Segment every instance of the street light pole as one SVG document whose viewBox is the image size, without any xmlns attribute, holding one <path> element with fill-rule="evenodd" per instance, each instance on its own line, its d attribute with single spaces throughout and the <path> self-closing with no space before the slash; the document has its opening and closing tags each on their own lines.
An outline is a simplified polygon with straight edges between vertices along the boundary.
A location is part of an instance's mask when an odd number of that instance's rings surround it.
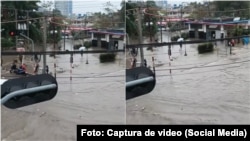
<svg viewBox="0 0 250 141">
<path fill-rule="evenodd" d="M 56 51 L 55 44 L 56 37 L 55 34 L 55 23 L 53 23 L 53 39 L 54 37 L 53 43 L 54 51 Z M 56 79 L 56 55 L 54 52 L 54 76 Z M 53 9 L 53 21 L 55 17 L 54 11 Z M 54 20 L 53 22 L 55 22 Z"/>
<path fill-rule="evenodd" d="M 137 8 L 138 21 L 138 25 L 139 37 L 139 44 L 142 44 L 143 42 L 142 31 L 141 16 L 141 10 L 140 6 L 138 10 Z M 141 61 L 141 66 L 144 66 L 144 62 L 143 64 L 144 61 L 144 58 L 143 47 L 140 47 Z"/>
<path fill-rule="evenodd" d="M 46 52 L 46 46 L 47 40 L 46 42 L 47 35 L 46 31 L 47 31 L 46 27 L 47 29 L 47 25 L 45 24 L 47 24 L 46 17 L 45 15 L 44 19 L 43 28 L 43 51 Z M 42 70 L 43 74 L 45 74 L 46 66 L 46 54 L 43 54 L 43 72 Z"/>
<path fill-rule="evenodd" d="M 64 52 L 65 50 L 65 39 L 66 35 L 65 37 L 66 30 L 66 26 L 65 24 L 64 33 Z"/>
<path fill-rule="evenodd" d="M 162 17 L 160 17 L 160 25 L 161 37 L 161 44 L 162 42 Z"/>
<path fill-rule="evenodd" d="M 34 53 L 34 43 L 32 39 L 25 35 L 21 33 L 20 34 L 20 35 L 26 38 L 31 41 L 32 45 L 32 50 Z"/>
<path fill-rule="evenodd" d="M 86 64 L 90 64 L 88 62 L 88 53 L 86 55 Z M 87 53 L 88 51 L 88 47 L 85 49 L 87 49 Z"/>
<path fill-rule="evenodd" d="M 183 21 L 183 4 L 187 2 L 182 2 L 181 7 L 181 20 L 183 30 L 185 26 L 185 25 Z M 186 44 L 185 46 L 185 51 L 184 56 L 187 56 L 186 48 Z M 181 44 L 182 44 L 182 43 L 181 42 Z"/>
<path fill-rule="evenodd" d="M 186 48 L 186 44 L 185 46 L 185 52 L 184 56 L 187 56 Z"/>
</svg>

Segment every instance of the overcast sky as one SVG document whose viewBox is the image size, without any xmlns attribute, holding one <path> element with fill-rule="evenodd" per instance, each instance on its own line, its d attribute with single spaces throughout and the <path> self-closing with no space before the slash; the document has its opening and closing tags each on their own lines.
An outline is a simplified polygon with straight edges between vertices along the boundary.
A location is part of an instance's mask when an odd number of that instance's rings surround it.
<svg viewBox="0 0 250 141">
<path fill-rule="evenodd" d="M 121 9 L 121 4 L 122 0 L 72 0 L 73 4 L 73 13 L 76 14 L 85 14 L 89 12 L 93 13 L 94 12 L 105 12 L 104 8 L 106 3 L 109 2 L 114 6 L 114 10 L 118 10 Z M 181 4 L 183 2 L 195 2 L 193 1 L 201 2 L 205 0 L 167 0 L 168 4 L 172 4 L 170 5 L 177 4 Z M 43 1 L 55 1 L 53 0 L 40 0 Z M 157 1 L 159 0 L 154 0 Z M 209 0 L 211 1 L 213 0 Z"/>
<path fill-rule="evenodd" d="M 110 1 L 110 2 L 115 8 L 115 10 L 120 9 L 121 9 L 120 3 L 121 5 L 122 0 L 72 0 L 73 4 L 73 13 L 78 14 L 83 14 L 87 12 L 102 12 L 106 11 L 104 9 L 105 2 L 106 3 Z M 168 3 L 172 5 L 174 4 L 178 4 L 178 5 L 182 3 L 183 2 L 195 2 L 193 1 L 201 2 L 205 0 L 167 0 Z M 206 0 L 209 1 L 213 1 L 211 0 Z M 156 0 L 154 1 L 158 1 L 160 0 Z"/>
<path fill-rule="evenodd" d="M 105 4 L 110 1 L 110 3 L 114 6 L 114 10 L 118 10 L 121 9 L 120 3 L 121 5 L 122 0 L 72 0 L 73 4 L 73 13 L 78 14 L 84 14 L 88 12 L 104 12 Z"/>
</svg>

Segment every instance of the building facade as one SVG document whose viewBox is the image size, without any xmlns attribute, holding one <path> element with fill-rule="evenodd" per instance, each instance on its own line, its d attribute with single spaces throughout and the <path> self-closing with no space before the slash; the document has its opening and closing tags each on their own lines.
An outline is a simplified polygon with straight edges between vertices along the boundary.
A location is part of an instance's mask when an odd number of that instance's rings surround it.
<svg viewBox="0 0 250 141">
<path fill-rule="evenodd" d="M 67 17 L 70 17 L 72 14 L 72 0 L 55 0 L 55 9 L 59 10 L 60 12 L 61 10 L 61 14 Z"/>
<path fill-rule="evenodd" d="M 208 19 L 201 21 L 191 21 L 187 22 L 189 31 L 189 35 L 191 38 L 208 39 L 222 39 L 226 37 L 230 37 L 234 35 L 229 35 L 230 31 L 232 31 L 237 27 L 241 28 L 247 31 L 250 26 L 248 23 L 250 20 L 240 20 L 240 18 L 218 18 L 216 19 Z"/>
<path fill-rule="evenodd" d="M 125 37 L 124 29 L 112 29 L 108 30 L 94 30 L 90 31 L 91 35 L 92 45 L 94 47 L 99 47 L 104 48 L 108 50 L 120 50 L 124 49 L 125 45 Z"/>
</svg>

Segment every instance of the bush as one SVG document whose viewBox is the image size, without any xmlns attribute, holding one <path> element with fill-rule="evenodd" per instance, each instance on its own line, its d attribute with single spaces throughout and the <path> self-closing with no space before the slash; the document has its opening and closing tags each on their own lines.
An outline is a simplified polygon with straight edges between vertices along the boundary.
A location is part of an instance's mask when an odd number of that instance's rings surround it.
<svg viewBox="0 0 250 141">
<path fill-rule="evenodd" d="M 184 40 L 188 39 L 189 37 L 189 33 L 181 33 L 181 37 L 185 39 Z"/>
<path fill-rule="evenodd" d="M 204 44 L 198 45 L 198 53 L 200 54 L 208 52 L 212 52 L 214 48 L 213 44 L 211 43 L 206 43 Z"/>
<path fill-rule="evenodd" d="M 73 48 L 75 49 L 79 49 L 82 45 L 81 44 L 77 44 L 76 46 L 75 44 Z"/>
<path fill-rule="evenodd" d="M 92 46 L 92 42 L 88 41 L 86 41 L 85 40 L 84 45 L 86 48 L 90 48 Z"/>
<path fill-rule="evenodd" d="M 189 38 L 189 33 L 181 33 L 181 39 L 182 37 L 185 41 L 186 40 Z M 175 36 L 171 37 L 171 41 L 177 41 L 180 37 L 178 34 L 177 36 Z"/>
<path fill-rule="evenodd" d="M 177 36 L 173 36 L 172 38 L 171 36 L 171 41 L 176 41 L 181 37 Z"/>
<path fill-rule="evenodd" d="M 106 54 L 100 54 L 99 58 L 101 63 L 108 62 L 114 62 L 116 57 L 116 54 L 112 53 L 108 53 Z"/>
</svg>

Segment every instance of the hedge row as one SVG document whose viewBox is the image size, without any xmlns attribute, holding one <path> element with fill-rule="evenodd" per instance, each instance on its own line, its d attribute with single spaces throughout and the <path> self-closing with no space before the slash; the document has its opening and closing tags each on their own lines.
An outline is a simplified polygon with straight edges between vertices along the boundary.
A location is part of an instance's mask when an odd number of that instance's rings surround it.
<svg viewBox="0 0 250 141">
<path fill-rule="evenodd" d="M 83 45 L 79 44 L 76 44 L 78 45 L 74 45 L 73 47 L 74 49 L 78 49 Z"/>
<path fill-rule="evenodd" d="M 101 63 L 108 62 L 114 62 L 116 57 L 116 54 L 112 53 L 108 53 L 106 54 L 100 54 L 99 58 Z"/>
<path fill-rule="evenodd" d="M 212 52 L 214 48 L 214 45 L 211 43 L 206 43 L 204 44 L 198 45 L 198 53 L 200 54 L 208 52 Z"/>
</svg>

